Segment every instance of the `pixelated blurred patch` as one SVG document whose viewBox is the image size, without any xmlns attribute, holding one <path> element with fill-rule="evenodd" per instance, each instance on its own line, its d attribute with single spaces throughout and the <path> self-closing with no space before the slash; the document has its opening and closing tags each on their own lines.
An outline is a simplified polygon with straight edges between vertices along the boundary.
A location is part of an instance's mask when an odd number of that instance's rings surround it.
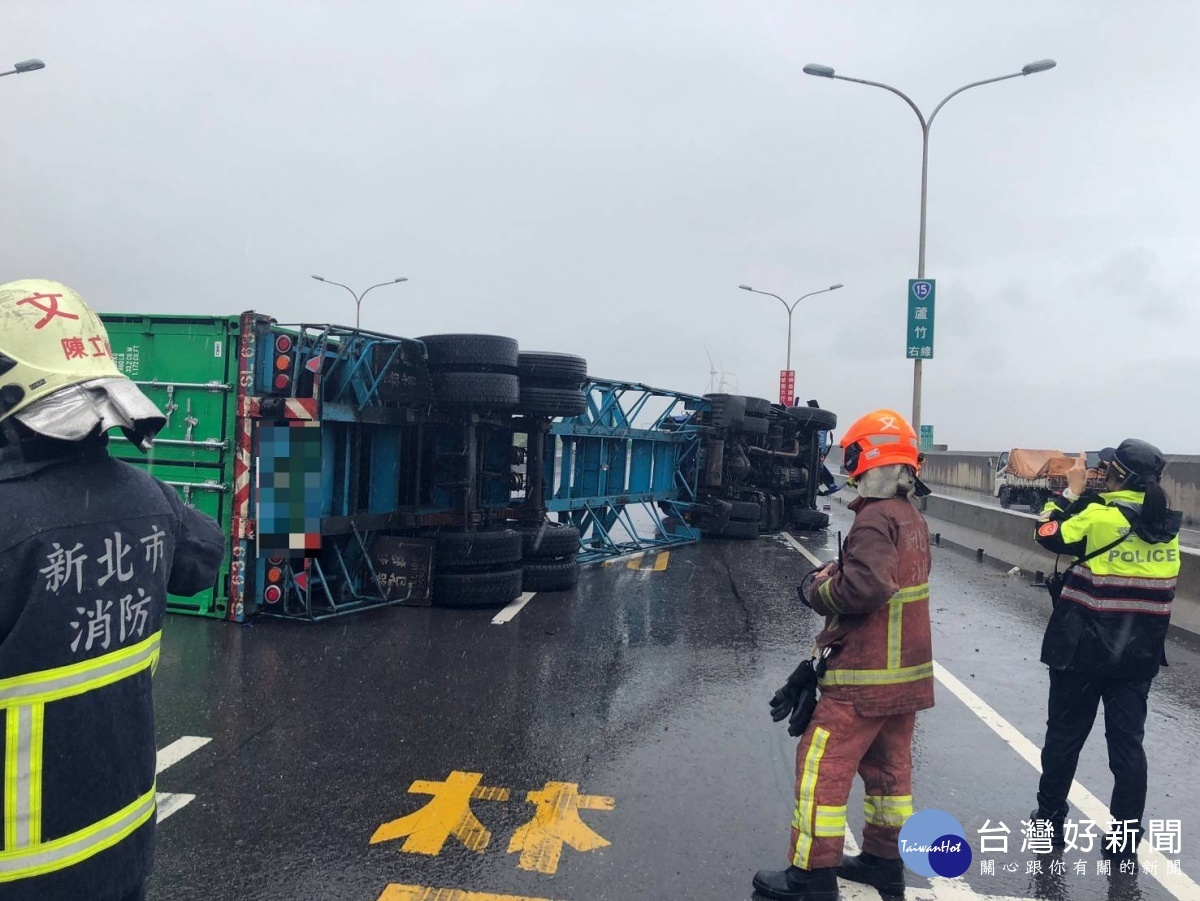
<svg viewBox="0 0 1200 901">
<path fill-rule="evenodd" d="M 258 515 L 258 553 L 280 553 L 294 557 L 319 555 L 321 547 L 321 467 L 322 435 L 319 422 L 295 420 L 261 424 L 258 430 L 257 481 Z"/>
</svg>

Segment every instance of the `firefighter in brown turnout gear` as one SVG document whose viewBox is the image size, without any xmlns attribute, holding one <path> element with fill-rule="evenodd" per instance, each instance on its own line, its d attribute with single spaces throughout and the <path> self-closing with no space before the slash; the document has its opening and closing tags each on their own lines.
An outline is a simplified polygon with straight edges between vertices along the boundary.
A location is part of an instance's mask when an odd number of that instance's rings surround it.
<svg viewBox="0 0 1200 901">
<path fill-rule="evenodd" d="M 1150 684 L 1165 661 L 1165 644 L 1180 564 L 1179 539 L 1182 514 L 1171 509 L 1159 481 L 1167 461 L 1157 447 L 1137 438 L 1100 452 L 1108 470 L 1105 491 L 1086 492 L 1086 468 L 1082 456 L 1068 475 L 1068 491 L 1045 506 L 1035 538 L 1046 549 L 1075 558 L 1063 577 L 1050 579 L 1053 610 L 1043 640 L 1041 661 L 1049 666 L 1050 683 L 1047 730 L 1041 758 L 1043 773 L 1032 818 L 1049 822 L 1055 846 L 1064 847 L 1069 792 L 1080 754 L 1103 700 L 1109 764 L 1115 780 L 1109 809 L 1114 822 L 1101 848 L 1107 858 L 1132 859 L 1142 835 L 1148 776 L 1147 758 L 1142 745 Z"/>
<path fill-rule="evenodd" d="M 183 504 L 174 489 L 132 466 L 109 457 L 107 431 L 119 428 L 131 445 L 147 450 L 165 417 L 115 365 L 105 328 L 96 313 L 71 289 L 55 282 L 29 280 L 0 284 L 0 511 L 0 689 L 0 757 L 3 761 L 4 845 L 0 858 L 0 898 L 10 901 L 132 901 L 142 898 L 154 851 L 156 747 L 150 677 L 158 660 L 167 593 L 191 595 L 214 585 L 225 542 L 214 520 Z"/>
<path fill-rule="evenodd" d="M 808 576 L 800 590 L 805 603 L 827 620 L 817 639 L 817 656 L 827 668 L 820 680 L 820 697 L 798 745 L 796 803 L 789 850 L 790 866 L 783 871 L 760 871 L 753 879 L 754 890 L 765 897 L 790 901 L 837 901 L 837 877 L 877 887 L 887 899 L 904 896 L 904 870 L 898 846 L 899 830 L 912 811 L 911 750 L 916 711 L 933 707 L 933 670 L 928 599 L 930 560 L 928 528 L 910 498 L 928 492 L 918 479 L 919 455 L 916 433 L 903 417 L 891 410 L 877 410 L 853 424 L 842 439 L 843 465 L 859 495 L 850 505 L 856 516 L 839 560 Z M 843 856 L 848 796 L 856 771 L 865 784 L 863 850 L 858 857 Z M 790 682 L 772 701 L 773 709 L 805 710 L 804 690 Z"/>
</svg>

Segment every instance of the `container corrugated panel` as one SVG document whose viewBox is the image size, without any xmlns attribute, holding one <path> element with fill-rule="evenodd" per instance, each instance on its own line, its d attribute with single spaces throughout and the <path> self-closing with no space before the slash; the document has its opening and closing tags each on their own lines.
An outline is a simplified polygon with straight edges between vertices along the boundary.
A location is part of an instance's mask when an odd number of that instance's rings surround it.
<svg viewBox="0 0 1200 901">
<path fill-rule="evenodd" d="M 167 416 L 167 424 L 146 456 L 113 431 L 110 445 L 113 455 L 142 468 L 178 490 L 185 502 L 214 517 L 228 536 L 230 532 L 233 477 L 238 339 L 238 317 L 119 314 L 102 314 L 117 364 Z M 219 617 L 225 616 L 230 556 L 228 552 L 214 590 L 189 598 L 169 596 L 168 611 Z"/>
</svg>

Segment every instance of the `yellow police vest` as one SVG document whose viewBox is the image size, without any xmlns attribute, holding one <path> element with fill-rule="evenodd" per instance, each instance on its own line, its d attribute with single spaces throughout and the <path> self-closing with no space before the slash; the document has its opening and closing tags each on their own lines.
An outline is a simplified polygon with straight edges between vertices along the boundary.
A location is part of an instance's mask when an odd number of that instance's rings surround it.
<svg viewBox="0 0 1200 901">
<path fill-rule="evenodd" d="M 1177 535 L 1168 542 L 1151 544 L 1135 534 L 1131 534 L 1118 544 L 1073 569 L 1063 589 L 1062 598 L 1100 612 L 1123 612 L 1148 613 L 1169 616 L 1180 567 L 1180 549 Z M 1123 501 L 1140 505 L 1143 499 L 1141 492 L 1123 490 L 1099 494 L 1105 504 L 1092 504 L 1061 522 L 1059 535 L 1067 545 L 1086 540 L 1087 552 L 1103 548 L 1130 532 L 1130 522 L 1115 504 Z"/>
</svg>

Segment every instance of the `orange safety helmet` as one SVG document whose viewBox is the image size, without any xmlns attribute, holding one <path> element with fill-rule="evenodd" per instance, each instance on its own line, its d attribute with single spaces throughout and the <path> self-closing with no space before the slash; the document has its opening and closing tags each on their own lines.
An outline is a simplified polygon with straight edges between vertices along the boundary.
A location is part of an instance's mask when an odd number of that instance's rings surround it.
<svg viewBox="0 0 1200 901">
<path fill-rule="evenodd" d="M 840 443 L 843 453 L 842 470 L 854 479 L 868 470 L 887 465 L 904 464 L 912 467 L 918 473 L 923 458 L 919 451 L 919 443 L 915 431 L 904 417 L 891 409 L 879 409 L 860 418 L 849 427 Z"/>
</svg>

